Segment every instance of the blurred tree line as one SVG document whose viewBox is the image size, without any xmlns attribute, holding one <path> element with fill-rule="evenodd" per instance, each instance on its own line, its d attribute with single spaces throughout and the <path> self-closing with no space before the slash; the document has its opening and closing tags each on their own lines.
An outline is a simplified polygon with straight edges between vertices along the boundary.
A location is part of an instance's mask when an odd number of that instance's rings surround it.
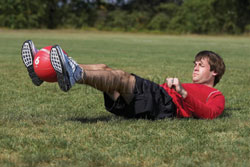
<svg viewBox="0 0 250 167">
<path fill-rule="evenodd" d="M 218 33 L 226 33 L 237 34 L 246 32 L 250 32 L 250 0 L 0 0 L 0 27 L 4 27 L 16 29 L 33 28 L 47 28 L 51 29 L 60 28 L 82 28 L 91 27 L 103 30 L 138 31 L 156 31 L 172 33 L 197 33 L 201 34 Z"/>
</svg>

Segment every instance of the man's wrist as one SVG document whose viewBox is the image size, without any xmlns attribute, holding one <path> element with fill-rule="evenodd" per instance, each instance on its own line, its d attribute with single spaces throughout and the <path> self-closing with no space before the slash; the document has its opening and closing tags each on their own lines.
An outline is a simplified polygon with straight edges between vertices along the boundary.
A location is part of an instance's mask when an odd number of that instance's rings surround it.
<svg viewBox="0 0 250 167">
<path fill-rule="evenodd" d="M 187 91 L 186 92 L 183 88 L 181 92 L 182 93 L 180 93 L 183 98 L 185 99 L 186 98 L 188 94 Z"/>
</svg>

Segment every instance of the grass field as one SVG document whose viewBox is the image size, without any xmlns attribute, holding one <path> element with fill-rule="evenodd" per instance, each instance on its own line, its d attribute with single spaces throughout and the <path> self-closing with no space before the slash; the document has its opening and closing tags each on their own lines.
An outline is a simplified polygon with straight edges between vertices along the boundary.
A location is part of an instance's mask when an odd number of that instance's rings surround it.
<svg viewBox="0 0 250 167">
<path fill-rule="evenodd" d="M 25 166 L 91 166 L 124 167 L 129 166 L 138 167 L 145 166 L 149 167 L 176 166 L 249 166 L 250 162 L 250 51 L 250 37 L 224 36 L 217 37 L 213 36 L 175 36 L 136 34 L 69 31 L 16 31 L 0 30 L 0 163 L 0 167 Z M 61 91 L 56 83 L 45 83 L 38 87 L 34 86 L 29 78 L 20 56 L 20 51 L 23 40 L 32 39 L 38 48 L 58 43 L 73 57 L 80 63 L 104 63 L 114 68 L 134 73 L 162 84 L 167 76 L 172 76 L 180 78 L 182 82 L 191 82 L 192 64 L 194 56 L 198 51 L 207 49 L 217 52 L 223 57 L 227 67 L 225 75 L 217 87 L 226 96 L 226 108 L 224 114 L 215 120 L 181 119 L 153 121 L 143 120 L 128 120 L 114 116 L 104 110 L 102 93 L 82 85 L 76 85 L 67 94 Z"/>
</svg>

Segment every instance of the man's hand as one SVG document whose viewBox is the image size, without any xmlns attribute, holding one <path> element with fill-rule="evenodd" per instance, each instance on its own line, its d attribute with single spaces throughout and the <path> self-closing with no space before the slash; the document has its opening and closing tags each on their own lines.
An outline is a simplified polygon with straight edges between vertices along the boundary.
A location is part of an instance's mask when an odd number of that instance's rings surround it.
<svg viewBox="0 0 250 167">
<path fill-rule="evenodd" d="M 188 97 L 187 96 L 187 93 L 185 89 L 182 87 L 180 82 L 178 78 L 166 78 L 166 81 L 169 88 L 171 88 L 175 89 L 177 93 L 178 93 L 184 98 Z"/>
</svg>

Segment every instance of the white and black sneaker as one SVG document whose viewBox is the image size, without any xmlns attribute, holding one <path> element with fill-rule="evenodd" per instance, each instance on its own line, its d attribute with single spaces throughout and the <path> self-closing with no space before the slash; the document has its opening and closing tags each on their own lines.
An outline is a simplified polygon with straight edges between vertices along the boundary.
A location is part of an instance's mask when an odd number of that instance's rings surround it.
<svg viewBox="0 0 250 167">
<path fill-rule="evenodd" d="M 34 57 L 38 51 L 35 47 L 33 42 L 30 40 L 28 40 L 24 42 L 22 46 L 21 52 L 21 56 L 24 64 L 27 69 L 28 72 L 30 77 L 31 78 L 34 85 L 39 86 L 44 82 L 36 75 L 36 74 L 34 70 L 33 63 Z"/>
<path fill-rule="evenodd" d="M 59 45 L 56 45 L 52 47 L 50 53 L 50 57 L 51 63 L 53 67 L 57 74 L 57 78 L 58 84 L 61 89 L 62 90 L 66 92 L 78 81 L 82 79 L 82 74 L 83 70 L 80 67 L 73 59 L 68 57 L 63 51 Z"/>
</svg>

